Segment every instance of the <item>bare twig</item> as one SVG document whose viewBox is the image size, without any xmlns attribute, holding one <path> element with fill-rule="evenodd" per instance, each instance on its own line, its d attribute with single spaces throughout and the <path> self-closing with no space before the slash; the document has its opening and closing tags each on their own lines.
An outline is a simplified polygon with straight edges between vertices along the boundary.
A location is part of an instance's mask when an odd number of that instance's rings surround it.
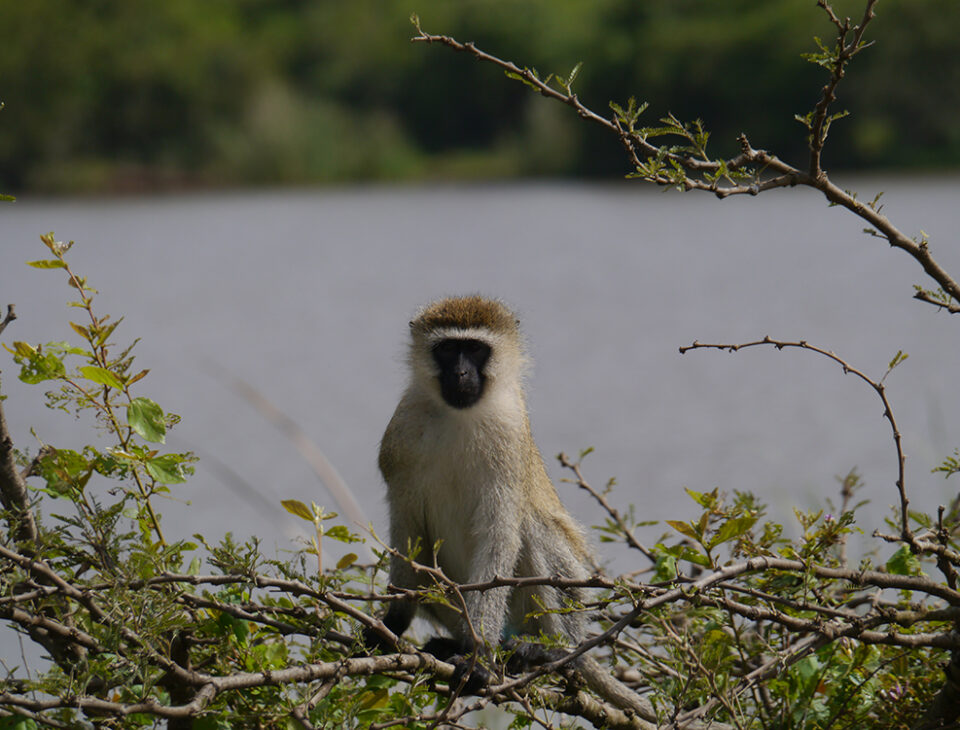
<svg viewBox="0 0 960 730">
<path fill-rule="evenodd" d="M 923 290 L 915 291 L 914 298 L 934 305 L 945 310 L 951 314 L 960 313 L 960 304 L 953 304 L 938 298 Z"/>
<path fill-rule="evenodd" d="M 831 203 L 844 207 L 871 225 L 868 231 L 914 258 L 928 275 L 955 301 L 960 303 L 960 284 L 932 257 L 926 240 L 917 241 L 900 231 L 873 205 L 861 203 L 856 197 L 833 184 L 821 165 L 821 155 L 831 119 L 827 112 L 850 59 L 867 45 L 863 40 L 864 30 L 874 15 L 875 0 L 867 0 L 863 18 L 857 27 L 838 19 L 827 2 L 821 0 L 820 4 L 837 29 L 840 48 L 828 82 L 810 118 L 810 158 L 807 172 L 787 163 L 769 152 L 752 148 L 745 133 L 739 136 L 741 154 L 725 160 L 710 160 L 701 155 L 685 154 L 652 144 L 642 132 L 624 124 L 617 116 L 605 117 L 586 107 L 568 87 L 555 88 L 529 68 L 523 68 L 480 49 L 473 42 L 461 42 L 450 36 L 428 34 L 416 23 L 417 34 L 411 41 L 445 46 L 501 68 L 510 76 L 523 82 L 542 95 L 571 107 L 579 117 L 596 124 L 617 136 L 638 176 L 658 185 L 710 192 L 721 198 L 737 195 L 755 195 L 771 189 L 804 185 L 818 189 Z M 645 161 L 653 158 L 671 162 L 671 169 L 655 172 L 645 169 Z M 729 172 L 755 170 L 752 182 L 746 183 L 732 181 Z M 917 299 L 944 307 L 943 302 L 931 302 L 927 297 L 916 295 Z M 948 311 L 960 311 L 960 307 L 950 305 Z"/>
<path fill-rule="evenodd" d="M 833 360 L 843 368 L 843 372 L 852 374 L 871 386 L 881 400 L 884 407 L 884 417 L 889 421 L 898 462 L 898 473 L 896 484 L 900 500 L 901 524 L 901 536 L 904 542 L 910 544 L 912 549 L 918 549 L 915 537 L 909 525 L 908 500 L 905 484 L 905 458 L 901 434 L 890 405 L 882 379 L 874 380 L 835 354 L 801 340 L 792 342 L 775 340 L 768 336 L 760 340 L 737 344 L 708 344 L 695 341 L 691 345 L 678 348 L 681 353 L 696 349 L 718 349 L 733 352 L 749 347 L 769 345 L 781 350 L 786 347 L 810 350 Z"/>
<path fill-rule="evenodd" d="M 17 318 L 15 311 L 15 305 L 11 303 L 7 305 L 7 311 L 5 316 L 1 322 L 0 320 L 0 333 L 1 335 L 7 325 Z"/>
<path fill-rule="evenodd" d="M 810 126 L 811 133 L 809 142 L 810 152 L 809 173 L 813 178 L 818 179 L 825 174 L 821 166 L 821 154 L 829 131 L 830 121 L 828 114 L 829 107 L 836 99 L 836 90 L 845 73 L 846 66 L 853 57 L 866 46 L 862 40 L 867 24 L 875 17 L 874 8 L 877 0 L 867 0 L 863 18 L 859 25 L 851 27 L 849 18 L 841 21 L 826 0 L 818 0 L 818 6 L 824 9 L 837 31 L 837 54 L 833 62 L 829 81 L 823 88 L 821 97 L 814 109 Z"/>
<path fill-rule="evenodd" d="M 569 469 L 574 475 L 576 485 L 589 493 L 607 513 L 621 531 L 628 546 L 640 552 L 652 562 L 656 562 L 656 556 L 638 541 L 618 510 L 612 506 L 606 498 L 592 487 L 583 477 L 579 462 L 574 463 L 563 453 L 559 453 L 558 458 L 562 467 Z"/>
</svg>

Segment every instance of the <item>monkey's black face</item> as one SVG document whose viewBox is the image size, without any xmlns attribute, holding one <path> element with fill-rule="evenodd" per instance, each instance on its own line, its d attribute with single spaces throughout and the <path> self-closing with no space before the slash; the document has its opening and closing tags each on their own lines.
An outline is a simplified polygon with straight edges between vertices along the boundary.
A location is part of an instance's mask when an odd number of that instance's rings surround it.
<svg viewBox="0 0 960 730">
<path fill-rule="evenodd" d="M 478 340 L 472 339 L 451 339 L 443 339 L 433 347 L 432 355 L 440 370 L 439 379 L 443 399 L 452 407 L 460 409 L 467 408 L 478 402 L 483 393 L 486 377 L 483 371 L 491 353 L 490 346 Z"/>
</svg>

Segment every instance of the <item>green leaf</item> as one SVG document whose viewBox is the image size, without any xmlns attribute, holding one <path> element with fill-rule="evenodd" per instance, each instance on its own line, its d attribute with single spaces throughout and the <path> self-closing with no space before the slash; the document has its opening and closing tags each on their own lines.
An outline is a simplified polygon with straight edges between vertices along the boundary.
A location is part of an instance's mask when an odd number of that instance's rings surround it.
<svg viewBox="0 0 960 730">
<path fill-rule="evenodd" d="M 903 545 L 893 554 L 886 564 L 887 572 L 899 575 L 917 575 L 920 571 L 920 564 L 917 558 L 906 545 Z"/>
<path fill-rule="evenodd" d="M 715 489 L 708 493 L 701 493 L 685 487 L 684 490 L 697 504 L 706 509 L 712 509 L 716 503 L 719 490 Z"/>
<path fill-rule="evenodd" d="M 314 519 L 313 515 L 309 508 L 301 501 L 292 499 L 281 501 L 282 506 L 290 513 L 312 523 Z"/>
<path fill-rule="evenodd" d="M 339 571 L 347 568 L 354 564 L 358 559 L 358 555 L 354 553 L 349 553 L 345 555 L 337 562 L 336 567 Z"/>
<path fill-rule="evenodd" d="M 508 728 L 508 730 L 525 730 L 532 726 L 533 720 L 530 716 L 524 715 L 515 715 Z"/>
<path fill-rule="evenodd" d="M 121 322 L 123 318 L 104 326 L 102 319 L 99 324 L 99 329 L 96 335 L 96 346 L 104 345 L 103 344 Z"/>
<path fill-rule="evenodd" d="M 531 81 L 525 76 L 515 72 L 509 71 L 504 71 L 505 75 L 512 80 L 517 80 L 535 90 L 539 93 L 541 91 L 539 86 Z M 537 73 L 535 69 L 525 68 L 524 71 L 528 72 L 534 79 L 538 78 Z"/>
<path fill-rule="evenodd" d="M 795 667 L 795 671 L 803 683 L 806 684 L 813 680 L 818 679 L 821 673 L 822 665 L 819 659 L 815 656 L 808 656 L 796 662 Z"/>
<path fill-rule="evenodd" d="M 711 516 L 709 511 L 704 511 L 695 529 L 702 540 L 702 538 L 706 533 L 709 525 L 710 517 Z"/>
<path fill-rule="evenodd" d="M 183 467 L 184 456 L 177 454 L 167 454 L 147 460 L 144 465 L 148 474 L 158 482 L 165 484 L 174 484 L 183 483 L 187 480 Z"/>
<path fill-rule="evenodd" d="M 245 645 L 249 636 L 249 627 L 248 622 L 239 619 L 235 619 L 232 626 L 234 636 L 241 645 Z"/>
<path fill-rule="evenodd" d="M 954 474 L 960 473 L 960 449 L 955 449 L 953 456 L 947 457 L 941 465 L 933 469 L 931 473 L 941 472 L 945 472 L 945 477 L 949 477 Z"/>
<path fill-rule="evenodd" d="M 747 533 L 757 520 L 757 516 L 745 516 L 728 519 L 710 540 L 709 547 L 712 548 L 718 545 Z"/>
<path fill-rule="evenodd" d="M 139 397 L 132 400 L 127 408 L 127 421 L 130 427 L 139 435 L 147 441 L 159 443 L 164 443 L 166 427 L 164 420 L 164 414 L 160 406 L 155 402 L 147 398 Z"/>
<path fill-rule="evenodd" d="M 677 532 L 698 542 L 701 540 L 702 535 L 698 534 L 695 528 L 688 523 L 674 520 L 666 520 L 666 524 L 674 528 Z"/>
<path fill-rule="evenodd" d="M 53 497 L 71 497 L 75 491 L 83 491 L 95 468 L 85 455 L 69 449 L 50 449 L 46 456 L 40 460 L 37 468 L 38 474 L 46 481 L 46 486 L 38 489 Z"/>
<path fill-rule="evenodd" d="M 191 720 L 193 730 L 231 730 L 234 726 L 228 721 L 213 715 L 202 716 Z"/>
<path fill-rule="evenodd" d="M 901 350 L 899 350 L 890 362 L 888 366 L 888 371 L 892 370 L 904 361 L 910 356 Z"/>
<path fill-rule="evenodd" d="M 346 526 L 342 525 L 336 525 L 329 528 L 324 532 L 326 536 L 344 543 L 350 543 L 359 542 L 360 540 L 357 536 L 350 532 Z"/>
<path fill-rule="evenodd" d="M 658 556 L 656 562 L 654 570 L 654 577 L 656 582 L 663 582 L 675 579 L 677 577 L 676 558 L 672 555 L 666 553 Z"/>
<path fill-rule="evenodd" d="M 19 346 L 26 343 L 14 343 L 18 353 L 15 359 L 21 366 L 21 371 L 19 375 L 20 380 L 29 384 L 36 384 L 48 380 L 59 378 L 65 375 L 65 369 L 62 359 L 62 354 L 49 350 L 45 351 L 35 350 L 27 357 L 20 354 L 21 350 Z"/>
<path fill-rule="evenodd" d="M 27 718 L 20 715 L 12 715 L 0 718 L 0 730 L 35 730 L 39 727 L 33 719 Z"/>
<path fill-rule="evenodd" d="M 389 695 L 389 690 L 382 688 L 370 692 L 366 692 L 361 695 L 358 705 L 360 708 L 365 710 L 377 707 L 382 707 L 386 705 Z"/>
<path fill-rule="evenodd" d="M 73 245 L 73 240 L 66 243 L 55 240 L 55 236 L 52 231 L 46 234 L 40 234 L 41 241 L 57 256 L 61 256 L 67 252 Z"/>
<path fill-rule="evenodd" d="M 13 343 L 14 347 L 12 350 L 4 344 L 4 348 L 18 357 L 28 358 L 36 354 L 37 350 L 28 343 L 21 341 L 16 341 Z"/>
<path fill-rule="evenodd" d="M 683 560 L 705 567 L 712 567 L 712 564 L 709 558 L 705 555 L 693 549 L 688 546 L 684 545 L 678 552 L 677 558 Z"/>
<path fill-rule="evenodd" d="M 97 366 L 83 366 L 78 369 L 84 377 L 89 380 L 119 390 L 123 390 L 123 384 L 115 374 L 105 368 Z"/>
<path fill-rule="evenodd" d="M 49 269 L 66 268 L 66 263 L 61 260 L 53 259 L 55 260 L 38 260 L 26 262 L 28 266 L 40 269 Z"/>
</svg>

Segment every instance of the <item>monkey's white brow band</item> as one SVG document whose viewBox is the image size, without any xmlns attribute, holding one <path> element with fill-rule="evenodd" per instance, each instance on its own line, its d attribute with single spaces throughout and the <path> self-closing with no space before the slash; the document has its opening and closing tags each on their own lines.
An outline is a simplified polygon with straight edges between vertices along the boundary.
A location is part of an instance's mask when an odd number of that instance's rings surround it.
<svg viewBox="0 0 960 730">
<path fill-rule="evenodd" d="M 444 327 L 433 331 L 430 335 L 430 339 L 436 341 L 447 339 L 472 339 L 484 341 L 490 341 L 492 333 L 488 329 L 482 328 L 470 328 Z"/>
</svg>

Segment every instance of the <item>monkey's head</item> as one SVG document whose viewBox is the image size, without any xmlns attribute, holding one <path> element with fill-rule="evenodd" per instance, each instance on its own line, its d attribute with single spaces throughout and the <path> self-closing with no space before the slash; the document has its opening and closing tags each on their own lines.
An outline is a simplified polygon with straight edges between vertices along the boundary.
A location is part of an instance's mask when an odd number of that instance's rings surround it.
<svg viewBox="0 0 960 730">
<path fill-rule="evenodd" d="M 432 388 L 448 406 L 458 410 L 473 407 L 502 383 L 519 385 L 525 361 L 517 318 L 502 302 L 477 296 L 447 298 L 430 303 L 421 309 L 410 325 L 412 337 L 411 364 L 416 381 L 431 383 Z"/>
</svg>

